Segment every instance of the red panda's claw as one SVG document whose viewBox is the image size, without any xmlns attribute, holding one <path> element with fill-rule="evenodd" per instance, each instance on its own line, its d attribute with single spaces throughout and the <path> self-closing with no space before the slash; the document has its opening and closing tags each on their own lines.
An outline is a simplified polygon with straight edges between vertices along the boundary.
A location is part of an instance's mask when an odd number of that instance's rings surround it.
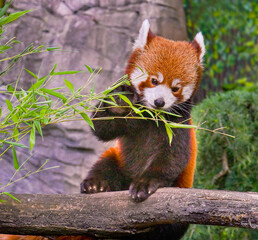
<svg viewBox="0 0 258 240">
<path fill-rule="evenodd" d="M 133 181 L 130 186 L 129 191 L 130 194 L 133 201 L 134 200 L 136 202 L 140 202 L 145 200 L 152 194 L 161 186 L 163 185 L 162 182 L 157 179 L 139 179 L 134 181 Z"/>
<path fill-rule="evenodd" d="M 81 193 L 84 193 L 89 194 L 101 192 L 110 191 L 110 189 L 107 183 L 107 181 L 102 181 L 92 178 L 88 179 L 85 179 L 81 184 Z"/>
</svg>

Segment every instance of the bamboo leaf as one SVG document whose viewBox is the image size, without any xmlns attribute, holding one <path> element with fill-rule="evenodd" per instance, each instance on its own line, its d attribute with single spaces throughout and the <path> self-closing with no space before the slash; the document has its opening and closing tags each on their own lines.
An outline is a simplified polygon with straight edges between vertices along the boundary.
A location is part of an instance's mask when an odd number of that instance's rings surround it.
<svg viewBox="0 0 258 240">
<path fill-rule="evenodd" d="M 49 75 L 53 75 L 54 72 L 57 66 L 57 64 L 55 64 Z"/>
<path fill-rule="evenodd" d="M 17 19 L 23 15 L 29 12 L 31 12 L 31 10 L 27 10 L 25 11 L 17 12 L 13 13 L 6 17 L 0 19 L 0 26 L 7 24 Z"/>
<path fill-rule="evenodd" d="M 42 86 L 46 79 L 47 78 L 44 78 L 40 80 L 35 83 L 30 87 L 28 91 L 35 90 L 39 88 L 41 86 Z"/>
<path fill-rule="evenodd" d="M 48 51 L 52 51 L 57 50 L 62 48 L 59 47 L 49 47 L 45 49 Z"/>
<path fill-rule="evenodd" d="M 131 107 L 133 107 L 133 106 L 130 100 L 125 96 L 121 94 L 118 95 L 118 96 Z"/>
<path fill-rule="evenodd" d="M 67 87 L 71 92 L 72 93 L 74 93 L 74 88 L 73 84 L 69 81 L 65 79 L 64 80 L 65 84 Z"/>
<path fill-rule="evenodd" d="M 99 101 L 109 104 L 110 105 L 117 106 L 119 105 L 115 102 L 108 101 L 104 99 L 99 99 Z"/>
<path fill-rule="evenodd" d="M 19 164 L 17 158 L 15 147 L 12 147 L 13 155 L 13 162 L 15 170 L 19 169 Z"/>
<path fill-rule="evenodd" d="M 30 150 L 32 151 L 34 147 L 35 143 L 35 126 L 33 123 L 31 130 L 29 141 L 30 145 Z"/>
<path fill-rule="evenodd" d="M 6 101 L 7 108 L 8 108 L 10 112 L 14 109 L 13 108 L 11 101 L 10 103 L 10 100 L 6 99 L 5 101 Z"/>
<path fill-rule="evenodd" d="M 11 85 L 7 85 L 7 90 L 12 93 L 14 90 L 14 89 Z"/>
<path fill-rule="evenodd" d="M 48 94 L 54 96 L 63 100 L 63 103 L 67 102 L 67 98 L 66 97 L 59 93 L 54 91 L 54 90 L 43 88 L 39 89 L 43 92 Z"/>
<path fill-rule="evenodd" d="M 142 113 L 140 112 L 142 111 L 137 108 L 133 106 L 130 108 L 132 108 L 134 112 L 142 117 L 143 117 Z"/>
<path fill-rule="evenodd" d="M 166 123 L 172 128 L 197 128 L 197 126 L 195 125 L 182 124 L 178 123 L 168 122 L 170 123 Z"/>
<path fill-rule="evenodd" d="M 88 70 L 90 73 L 93 73 L 93 71 L 91 67 L 87 65 L 84 65 Z"/>
<path fill-rule="evenodd" d="M 21 201 L 15 197 L 11 194 L 7 192 L 3 192 L 2 194 L 4 194 L 19 202 Z"/>
<path fill-rule="evenodd" d="M 43 135 L 40 122 L 39 120 L 34 120 L 34 124 L 35 124 L 37 130 L 42 138 L 43 138 Z"/>
<path fill-rule="evenodd" d="M 94 125 L 92 121 L 88 116 L 86 113 L 79 113 L 83 118 L 89 125 L 93 130 L 95 130 Z"/>
<path fill-rule="evenodd" d="M 13 146 L 23 147 L 24 148 L 29 148 L 27 146 L 16 142 L 5 141 L 5 139 L 3 142 Z"/>
<path fill-rule="evenodd" d="M 34 77 L 37 81 L 38 80 L 38 76 L 37 76 L 32 72 L 29 70 L 25 68 L 25 69 L 32 77 L 33 75 L 33 79 Z"/>
<path fill-rule="evenodd" d="M 0 13 L 0 17 L 1 19 L 2 15 L 3 17 L 6 12 L 8 8 L 12 1 L 12 0 L 9 1 L 9 2 L 5 4 L 5 6 L 1 9 Z"/>
<path fill-rule="evenodd" d="M 2 45 L 0 45 L 0 46 L 0 53 L 2 53 L 7 50 L 13 47 L 10 46 Z"/>
<path fill-rule="evenodd" d="M 16 141 L 18 140 L 19 135 L 19 131 L 17 127 L 14 127 L 13 130 L 13 136 Z"/>
<path fill-rule="evenodd" d="M 169 140 L 169 144 L 171 145 L 173 138 L 173 132 L 170 127 L 166 124 L 165 123 L 165 127 Z"/>
</svg>

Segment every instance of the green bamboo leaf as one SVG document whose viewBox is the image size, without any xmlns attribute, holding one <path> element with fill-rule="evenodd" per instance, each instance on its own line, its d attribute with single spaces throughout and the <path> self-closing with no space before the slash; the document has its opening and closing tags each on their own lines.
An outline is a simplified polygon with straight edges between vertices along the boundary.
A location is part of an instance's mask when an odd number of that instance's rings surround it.
<svg viewBox="0 0 258 240">
<path fill-rule="evenodd" d="M 6 201 L 2 199 L 0 199 L 0 203 L 5 203 Z"/>
<path fill-rule="evenodd" d="M 1 120 L 2 111 L 2 107 L 0 105 L 0 118 Z"/>
<path fill-rule="evenodd" d="M 19 136 L 19 131 L 17 127 L 14 127 L 13 130 L 13 136 L 16 141 L 18 140 Z"/>
<path fill-rule="evenodd" d="M 21 201 L 15 197 L 11 194 L 7 192 L 3 192 L 2 194 L 4 194 L 19 202 Z"/>
<path fill-rule="evenodd" d="M 17 19 L 23 15 L 27 13 L 33 11 L 31 10 L 27 10 L 25 11 L 17 12 L 13 13 L 6 17 L 0 19 L 0 26 L 7 24 Z"/>
<path fill-rule="evenodd" d="M 57 75 L 63 75 L 74 74 L 82 72 L 83 71 L 59 71 L 61 72 L 55 72 L 49 74 L 54 76 Z"/>
<path fill-rule="evenodd" d="M 21 41 L 15 40 L 11 42 L 13 43 L 11 44 L 23 43 Z"/>
<path fill-rule="evenodd" d="M 169 112 L 168 112 L 164 110 L 159 109 L 155 109 L 155 111 L 166 114 L 177 117 L 182 117 L 182 116 Z"/>
<path fill-rule="evenodd" d="M 147 112 L 154 120 L 155 118 L 155 117 L 153 113 L 149 110 L 148 109 L 144 109 L 143 112 Z"/>
<path fill-rule="evenodd" d="M 37 130 L 42 138 L 43 138 L 43 135 L 40 122 L 39 120 L 34 120 L 34 124 L 35 124 Z"/>
<path fill-rule="evenodd" d="M 0 13 L 0 17 L 1 19 L 2 15 L 3 17 L 6 12 L 8 8 L 12 1 L 12 0 L 9 1 L 9 2 L 5 4 L 5 6 L 1 9 Z"/>
<path fill-rule="evenodd" d="M 2 53 L 7 50 L 13 47 L 10 46 L 2 45 L 0 45 L 0 46 L 0 53 Z"/>
<path fill-rule="evenodd" d="M 10 111 L 14 110 L 13 109 L 12 102 L 11 104 L 10 100 L 6 99 L 6 101 L 5 99 L 7 107 L 9 110 Z"/>
<path fill-rule="evenodd" d="M 93 71 L 91 67 L 87 65 L 84 65 L 88 70 L 90 73 L 93 73 Z"/>
<path fill-rule="evenodd" d="M 69 81 L 65 79 L 64 80 L 65 84 L 67 87 L 71 92 L 72 93 L 74 93 L 74 88 L 73 84 Z"/>
<path fill-rule="evenodd" d="M 23 147 L 24 148 L 29 148 L 27 146 L 16 142 L 4 141 L 3 142 L 13 146 Z"/>
<path fill-rule="evenodd" d="M 15 170 L 19 169 L 19 165 L 16 153 L 15 147 L 12 147 L 13 155 L 13 162 Z"/>
<path fill-rule="evenodd" d="M 35 126 L 33 123 L 31 130 L 29 141 L 30 145 L 30 150 L 32 151 L 35 144 Z"/>
<path fill-rule="evenodd" d="M 48 51 L 52 51 L 57 50 L 62 48 L 59 47 L 49 47 L 45 49 Z"/>
<path fill-rule="evenodd" d="M 114 88 L 109 88 L 104 91 L 103 92 L 104 95 L 106 95 L 110 93 L 113 89 Z"/>
<path fill-rule="evenodd" d="M 169 126 L 165 123 L 165 127 L 169 140 L 169 144 L 171 145 L 173 138 L 173 132 Z"/>
<path fill-rule="evenodd" d="M 44 93 L 46 93 L 50 95 L 54 96 L 63 100 L 63 103 L 67 102 L 67 98 L 61 94 L 50 89 L 42 88 L 40 90 Z"/>
<path fill-rule="evenodd" d="M 83 118 L 89 125 L 93 130 L 95 130 L 94 125 L 92 121 L 88 116 L 86 113 L 79 113 Z"/>
<path fill-rule="evenodd" d="M 33 79 L 34 77 L 37 81 L 38 80 L 38 76 L 29 70 L 25 68 L 25 69 L 32 77 L 33 75 Z"/>
<path fill-rule="evenodd" d="M 11 85 L 7 85 L 7 90 L 12 93 L 13 93 L 14 89 Z"/>
<path fill-rule="evenodd" d="M 130 108 L 132 108 L 134 112 L 142 117 L 143 117 L 142 113 L 140 112 L 142 111 L 137 108 L 133 106 Z"/>
<path fill-rule="evenodd" d="M 184 124 L 176 123 L 168 122 L 170 123 L 166 123 L 172 128 L 187 128 L 185 129 L 192 128 L 197 128 L 197 126 L 196 125 L 192 125 Z"/>
<path fill-rule="evenodd" d="M 28 90 L 29 91 L 38 89 L 41 85 L 42 86 L 46 79 L 47 78 L 44 78 L 40 80 L 33 84 Z"/>
<path fill-rule="evenodd" d="M 133 108 L 133 106 L 130 100 L 125 96 L 121 94 L 118 95 L 118 96 L 131 107 Z"/>
<path fill-rule="evenodd" d="M 57 66 L 57 64 L 55 64 L 49 75 L 52 75 L 54 72 Z"/>
<path fill-rule="evenodd" d="M 109 104 L 109 105 L 118 106 L 118 105 L 115 100 L 114 102 L 113 102 L 105 100 L 106 99 L 99 99 L 99 101 Z"/>
<path fill-rule="evenodd" d="M 49 75 L 42 77 L 38 80 L 40 81 L 41 80 L 46 80 L 48 76 Z"/>
</svg>

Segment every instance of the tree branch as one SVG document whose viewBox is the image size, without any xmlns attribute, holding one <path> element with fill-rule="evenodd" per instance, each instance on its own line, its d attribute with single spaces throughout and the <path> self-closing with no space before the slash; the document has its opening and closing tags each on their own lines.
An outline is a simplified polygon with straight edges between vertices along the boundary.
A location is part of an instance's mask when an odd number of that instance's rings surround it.
<svg viewBox="0 0 258 240">
<path fill-rule="evenodd" d="M 0 233 L 40 235 L 95 235 L 105 237 L 110 237 L 114 236 L 119 237 L 144 231 L 154 225 L 164 223 L 185 222 L 199 224 L 226 226 L 258 229 L 258 193 L 251 193 L 223 191 L 192 189 L 168 188 L 160 189 L 144 202 L 139 203 L 135 203 L 130 199 L 127 191 L 119 192 L 110 192 L 88 195 L 64 195 L 14 194 L 22 202 L 20 203 L 7 197 L 2 197 L 8 202 L 0 204 Z"/>
</svg>

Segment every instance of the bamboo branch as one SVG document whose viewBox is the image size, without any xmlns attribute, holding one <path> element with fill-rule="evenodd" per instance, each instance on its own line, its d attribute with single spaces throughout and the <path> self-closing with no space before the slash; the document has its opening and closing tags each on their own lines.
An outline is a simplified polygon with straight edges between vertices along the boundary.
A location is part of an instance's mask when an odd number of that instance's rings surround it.
<svg viewBox="0 0 258 240">
<path fill-rule="evenodd" d="M 171 223 L 178 222 L 248 228 L 258 229 L 258 194 L 250 192 L 236 192 L 211 190 L 170 188 L 164 188 L 159 190 L 145 201 L 140 203 L 135 203 L 130 199 L 127 191 L 117 192 L 110 192 L 87 195 L 80 194 L 74 195 L 65 195 L 13 194 L 22 202 L 20 203 L 5 196 L 0 197 L 8 202 L 0 203 L 0 233 L 39 235 L 95 235 L 105 237 L 110 237 L 114 236 L 119 237 L 142 232 L 154 225 L 164 223 Z"/>
</svg>

